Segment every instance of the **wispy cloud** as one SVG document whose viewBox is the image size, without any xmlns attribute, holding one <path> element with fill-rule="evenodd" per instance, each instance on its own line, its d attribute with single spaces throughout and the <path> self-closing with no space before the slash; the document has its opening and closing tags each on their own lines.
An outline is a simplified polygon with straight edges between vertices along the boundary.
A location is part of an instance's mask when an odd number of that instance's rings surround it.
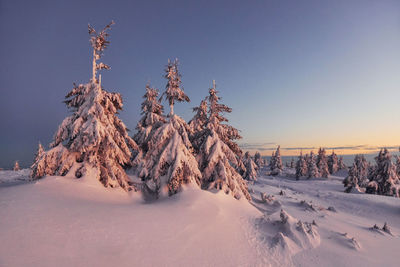
<svg viewBox="0 0 400 267">
<path fill-rule="evenodd" d="M 393 146 L 382 146 L 360 145 L 347 145 L 345 146 L 336 146 L 322 147 L 328 150 L 343 150 L 352 151 L 350 150 L 356 151 L 371 151 L 371 152 L 386 148 L 393 151 L 393 150 L 397 151 L 399 149 L 399 145 Z M 274 142 L 268 142 L 264 143 L 244 143 L 238 144 L 243 150 L 266 151 L 275 151 L 278 144 Z M 301 150 L 305 151 L 312 150 L 316 150 L 320 148 L 316 146 L 309 146 L 307 147 L 281 147 L 281 150 L 286 151 L 297 151 Z"/>
</svg>

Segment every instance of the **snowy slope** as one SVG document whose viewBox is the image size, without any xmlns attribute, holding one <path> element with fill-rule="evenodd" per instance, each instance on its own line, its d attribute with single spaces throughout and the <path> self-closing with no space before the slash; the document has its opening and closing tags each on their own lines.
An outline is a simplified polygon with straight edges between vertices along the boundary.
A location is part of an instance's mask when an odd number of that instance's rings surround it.
<svg viewBox="0 0 400 267">
<path fill-rule="evenodd" d="M 138 193 L 128 194 L 120 189 L 107 189 L 90 176 L 78 180 L 66 177 L 47 177 L 36 182 L 11 183 L 12 174 L 20 180 L 24 178 L 8 171 L 0 171 L 0 188 L 0 266 L 398 266 L 398 249 L 400 245 L 400 199 L 373 195 L 343 193 L 342 177 L 332 177 L 328 180 L 321 179 L 297 181 L 293 178 L 262 176 L 251 186 L 253 199 L 252 205 L 243 199 L 239 201 L 221 192 L 216 194 L 193 187 L 186 188 L 182 193 L 146 204 Z M 391 228 L 392 234 L 369 228 L 376 224 L 381 228 L 385 221 Z M 266 202 L 261 201 L 260 192 L 270 195 Z"/>
</svg>

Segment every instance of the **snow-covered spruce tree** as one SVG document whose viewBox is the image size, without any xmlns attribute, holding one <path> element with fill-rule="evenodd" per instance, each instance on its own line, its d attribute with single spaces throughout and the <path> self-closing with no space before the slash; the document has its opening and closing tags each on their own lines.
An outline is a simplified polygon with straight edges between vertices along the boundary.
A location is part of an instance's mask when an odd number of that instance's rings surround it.
<svg viewBox="0 0 400 267">
<path fill-rule="evenodd" d="M 399 197 L 399 178 L 396 174 L 396 167 L 392 161 L 390 152 L 386 149 L 381 150 L 379 154 L 375 159 L 376 163 L 376 167 L 372 182 L 376 183 L 378 187 L 376 193 L 382 195 L 387 195 Z M 368 189 L 367 192 L 371 192 Z"/>
<path fill-rule="evenodd" d="M 302 152 L 300 152 L 300 155 L 297 162 L 296 163 L 296 179 L 299 180 L 300 178 L 300 177 L 308 175 L 307 174 L 307 163 L 305 159 L 302 154 Z"/>
<path fill-rule="evenodd" d="M 125 166 L 130 165 L 132 155 L 131 150 L 137 150 L 139 146 L 129 137 L 127 128 L 121 120 L 116 116 L 123 106 L 121 95 L 117 93 L 110 93 L 101 88 L 101 79 L 97 79 L 97 70 L 110 69 L 108 65 L 98 62 L 109 43 L 107 30 L 111 28 L 112 22 L 98 33 L 89 25 L 90 40 L 93 50 L 93 58 L 92 79 L 88 84 L 74 85 L 73 89 L 66 95 L 65 103 L 73 113 L 65 119 L 59 127 L 54 137 L 51 147 L 39 161 L 33 165 L 32 169 L 36 168 L 42 163 L 45 167 L 44 175 L 66 175 L 71 169 L 77 178 L 83 176 L 89 168 L 94 169 L 98 180 L 106 187 L 121 187 L 126 190 L 132 189 L 129 179 L 124 170 Z"/>
<path fill-rule="evenodd" d="M 175 194 L 181 190 L 183 184 L 193 183 L 199 185 L 201 176 L 196 160 L 192 153 L 193 148 L 188 135 L 189 127 L 185 121 L 174 113 L 174 106 L 175 102 L 190 101 L 189 97 L 186 95 L 181 87 L 181 76 L 178 69 L 178 60 L 172 62 L 169 60 L 165 70 L 167 82 L 166 89 L 162 96 L 169 102 L 170 108 L 170 112 L 168 116 L 168 121 L 150 133 L 148 145 L 148 150 L 138 169 L 139 176 L 144 180 L 144 192 L 148 195 L 158 198 L 160 193 L 167 192 L 169 196 Z"/>
<path fill-rule="evenodd" d="M 395 161 L 396 171 L 397 177 L 399 177 L 400 179 L 400 157 L 396 155 L 395 157 Z"/>
<path fill-rule="evenodd" d="M 337 154 L 333 150 L 331 155 L 328 156 L 328 165 L 329 173 L 331 174 L 335 174 L 339 169 L 338 162 L 338 158 Z"/>
<path fill-rule="evenodd" d="M 290 168 L 293 168 L 291 169 L 295 168 L 295 162 L 293 157 L 292 156 L 290 164 Z"/>
<path fill-rule="evenodd" d="M 264 162 L 262 158 L 260 153 L 257 151 L 254 156 L 254 162 L 257 164 L 258 168 L 259 169 L 260 169 L 264 166 Z"/>
<path fill-rule="evenodd" d="M 140 148 L 143 153 L 146 153 L 148 150 L 148 141 L 150 134 L 152 130 L 158 128 L 166 122 L 166 118 L 163 114 L 163 108 L 162 104 L 158 101 L 158 90 L 151 87 L 148 83 L 146 86 L 146 92 L 143 96 L 144 100 L 141 105 L 141 114 L 142 116 L 138 123 L 136 127 L 137 132 L 133 138 Z"/>
<path fill-rule="evenodd" d="M 202 100 L 199 106 L 193 108 L 193 112 L 195 112 L 195 113 L 194 117 L 190 120 L 188 124 L 190 129 L 189 137 L 194 149 L 196 155 L 198 153 L 199 147 L 203 140 L 201 139 L 204 137 L 203 132 L 208 121 L 207 112 L 208 114 L 208 108 L 207 99 L 203 99 L 205 100 Z"/>
<path fill-rule="evenodd" d="M 17 161 L 16 160 L 13 168 L 14 171 L 19 171 L 20 169 L 19 162 Z"/>
<path fill-rule="evenodd" d="M 316 162 L 316 158 L 313 152 L 311 150 L 308 160 L 308 164 L 307 168 L 308 172 L 307 174 L 308 178 L 313 178 L 320 177 L 320 175 Z"/>
<path fill-rule="evenodd" d="M 209 88 L 209 95 L 207 98 L 210 104 L 208 122 L 202 133 L 204 137 L 198 153 L 196 157 L 202 174 L 202 189 L 213 189 L 222 190 L 228 194 L 232 194 L 236 199 L 240 199 L 243 195 L 246 199 L 251 200 L 248 190 L 246 182 L 237 171 L 237 166 L 240 164 L 238 154 L 241 155 L 241 150 L 233 140 L 239 138 L 238 130 L 224 123 L 228 121 L 222 114 L 224 112 L 231 112 L 231 109 L 225 105 L 219 103 L 220 99 L 217 94 L 215 83 L 213 81 L 213 88 Z"/>
<path fill-rule="evenodd" d="M 283 170 L 283 166 L 280 153 L 280 146 L 278 146 L 277 150 L 272 154 L 271 161 L 270 165 L 271 175 L 277 175 L 281 174 L 282 170 Z"/>
<path fill-rule="evenodd" d="M 257 175 L 258 167 L 253 160 L 250 155 L 249 152 L 246 152 L 244 156 L 244 164 L 246 168 L 246 170 L 243 176 L 244 179 L 249 180 L 256 181 L 257 179 Z"/>
<path fill-rule="evenodd" d="M 352 167 L 350 167 L 348 175 L 343 181 L 344 187 L 346 187 L 345 192 L 349 194 L 354 187 L 357 191 L 360 191 L 359 186 L 359 175 L 358 168 L 356 164 L 357 163 L 353 163 Z"/>
<path fill-rule="evenodd" d="M 320 176 L 321 177 L 328 178 L 329 174 L 328 162 L 327 161 L 326 153 L 325 149 L 321 148 L 320 148 L 318 152 L 317 159 L 317 165 Z"/>
<path fill-rule="evenodd" d="M 340 158 L 339 156 L 338 165 L 338 170 L 347 170 L 347 166 L 345 164 L 343 160 L 343 159 L 342 155 Z"/>
<path fill-rule="evenodd" d="M 361 187 L 366 187 L 367 183 L 368 185 L 368 180 L 369 164 L 364 155 L 360 154 L 361 155 L 356 155 L 354 159 L 354 162 L 357 168 L 358 178 L 358 185 Z"/>
<path fill-rule="evenodd" d="M 43 148 L 43 147 L 40 142 L 39 142 L 37 151 L 35 157 L 34 162 L 31 167 L 31 175 L 30 173 L 31 178 L 35 179 L 42 178 L 45 174 L 45 161 L 41 159 L 45 156 L 45 152 Z"/>
</svg>

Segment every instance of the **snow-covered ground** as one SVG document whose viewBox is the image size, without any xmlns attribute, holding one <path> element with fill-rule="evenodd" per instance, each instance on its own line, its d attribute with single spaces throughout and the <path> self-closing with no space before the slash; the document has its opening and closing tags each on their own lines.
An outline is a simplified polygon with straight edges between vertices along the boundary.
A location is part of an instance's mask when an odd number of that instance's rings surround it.
<svg viewBox="0 0 400 267">
<path fill-rule="evenodd" d="M 35 182 L 28 182 L 28 169 L 17 172 L 0 170 L 0 266 L 398 266 L 400 241 L 400 199 L 375 195 L 343 193 L 342 176 L 332 176 L 328 179 L 296 180 L 290 177 L 276 177 L 262 176 L 250 187 L 253 199 L 252 204 L 243 199 L 239 201 L 227 194 L 204 191 L 188 186 L 182 193 L 150 203 L 144 202 L 139 193 L 127 193 L 118 189 L 107 189 L 89 176 L 79 179 L 64 177 L 47 177 Z M 391 234 L 380 229 L 370 229 L 375 223 L 381 228 L 386 221 L 391 229 Z M 266 193 L 266 202 L 262 201 L 260 193 Z"/>
</svg>

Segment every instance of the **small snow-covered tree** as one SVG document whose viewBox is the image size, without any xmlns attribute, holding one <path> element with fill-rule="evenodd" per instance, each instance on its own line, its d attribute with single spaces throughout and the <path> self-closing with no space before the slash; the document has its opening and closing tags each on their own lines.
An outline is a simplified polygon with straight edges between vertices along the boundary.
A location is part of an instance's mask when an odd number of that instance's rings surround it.
<svg viewBox="0 0 400 267">
<path fill-rule="evenodd" d="M 348 175 L 343 181 L 344 187 L 346 187 L 345 192 L 350 193 L 353 188 L 354 188 L 359 191 L 360 191 L 359 186 L 359 176 L 358 168 L 356 164 L 357 163 L 353 163 L 352 167 L 350 167 Z"/>
<path fill-rule="evenodd" d="M 144 187 L 145 193 L 152 195 L 158 198 L 161 193 L 166 192 L 170 195 L 175 194 L 182 190 L 182 185 L 191 183 L 199 185 L 200 183 L 201 174 L 198 168 L 197 162 L 192 153 L 193 149 L 188 134 L 190 130 L 186 122 L 181 118 L 174 114 L 174 104 L 176 101 L 180 102 L 185 101 L 189 102 L 190 100 L 181 87 L 181 76 L 178 70 L 178 63 L 176 59 L 173 63 L 169 60 L 166 69 L 166 73 L 165 77 L 167 81 L 166 89 L 162 96 L 169 102 L 171 111 L 168 116 L 168 121 L 150 133 L 148 147 L 148 151 L 141 162 L 138 171 L 139 175 L 144 181 Z"/>
<path fill-rule="evenodd" d="M 375 182 L 378 187 L 376 193 L 382 195 L 388 195 L 395 196 L 399 197 L 399 178 L 396 174 L 396 167 L 392 161 L 390 152 L 385 148 L 384 148 L 375 159 L 376 165 L 375 171 L 373 177 L 373 182 Z"/>
<path fill-rule="evenodd" d="M 396 173 L 399 178 L 400 178 L 400 157 L 396 155 L 395 158 Z"/>
<path fill-rule="evenodd" d="M 338 158 L 337 154 L 333 150 L 331 155 L 328 156 L 328 165 L 329 173 L 331 174 L 335 174 L 339 169 L 338 162 Z"/>
<path fill-rule="evenodd" d="M 361 187 L 366 187 L 366 186 L 368 183 L 368 178 L 369 164 L 364 155 L 360 154 L 358 155 L 356 155 L 354 159 L 354 162 L 356 166 L 358 175 L 358 185 Z"/>
<path fill-rule="evenodd" d="M 226 193 L 231 194 L 238 199 L 243 196 L 250 201 L 250 195 L 248 191 L 246 182 L 238 172 L 237 169 L 240 164 L 238 154 L 241 155 L 241 150 L 233 140 L 238 137 L 238 130 L 229 125 L 225 124 L 228 120 L 223 116 L 222 112 L 231 112 L 231 109 L 225 105 L 219 103 L 220 98 L 216 89 L 215 82 L 213 82 L 213 87 L 209 89 L 209 94 L 208 98 L 210 105 L 208 122 L 202 133 L 204 137 L 202 143 L 199 147 L 199 152 L 196 157 L 202 174 L 202 185 L 203 189 L 213 189 L 222 190 Z"/>
<path fill-rule="evenodd" d="M 17 161 L 16 160 L 13 168 L 14 171 L 19 171 L 20 169 L 19 162 Z"/>
<path fill-rule="evenodd" d="M 282 170 L 283 170 L 283 166 L 280 153 L 280 146 L 278 146 L 276 151 L 272 155 L 270 165 L 271 175 L 277 175 L 281 174 Z"/>
<path fill-rule="evenodd" d="M 260 169 L 264 166 L 264 162 L 262 158 L 260 153 L 257 151 L 254 156 L 254 162 L 257 164 L 258 168 L 259 169 Z"/>
<path fill-rule="evenodd" d="M 305 159 L 302 154 L 302 152 L 300 152 L 300 155 L 297 162 L 296 163 L 296 178 L 298 181 L 300 177 L 308 175 L 307 174 L 307 163 Z"/>
<path fill-rule="evenodd" d="M 45 161 L 44 161 L 41 159 L 45 156 L 45 152 L 43 148 L 43 147 L 40 142 L 39 142 L 37 151 L 35 157 L 34 162 L 31 167 L 31 178 L 35 179 L 42 178 L 45 174 Z"/>
<path fill-rule="evenodd" d="M 106 187 L 121 187 L 126 190 L 132 190 L 130 180 L 124 170 L 124 166 L 129 166 L 131 162 L 132 150 L 137 150 L 138 146 L 129 136 L 125 124 L 117 117 L 118 111 L 123 109 L 121 94 L 107 92 L 101 86 L 101 80 L 96 77 L 97 70 L 111 68 L 103 63 L 97 63 L 109 43 L 106 38 L 108 35 L 107 31 L 113 23 L 109 23 L 99 34 L 89 25 L 90 40 L 93 50 L 93 67 L 92 79 L 88 84 L 74 85 L 73 89 L 66 95 L 65 103 L 73 113 L 65 119 L 59 127 L 54 137 L 51 147 L 39 161 L 33 164 L 32 169 L 36 168 L 42 163 L 45 167 L 44 175 L 66 175 L 72 168 L 77 179 L 84 175 L 89 167 L 94 169 L 96 178 Z"/>
<path fill-rule="evenodd" d="M 146 92 L 143 97 L 145 99 L 141 105 L 142 112 L 141 113 L 142 117 L 139 121 L 136 127 L 137 132 L 133 138 L 138 145 L 145 154 L 148 150 L 148 141 L 151 131 L 159 127 L 167 121 L 163 114 L 163 108 L 162 104 L 158 101 L 158 90 L 154 88 L 151 88 L 148 83 L 146 86 Z"/>
<path fill-rule="evenodd" d="M 327 161 L 326 153 L 325 149 L 321 148 L 320 148 L 318 152 L 317 159 L 317 165 L 320 176 L 321 177 L 328 178 L 329 174 L 328 162 Z"/>
<path fill-rule="evenodd" d="M 308 160 L 308 164 L 307 168 L 308 172 L 307 174 L 308 178 L 313 178 L 320 177 L 320 175 L 316 162 L 316 158 L 313 152 L 311 150 Z"/>
<path fill-rule="evenodd" d="M 295 168 L 295 162 L 293 157 L 292 156 L 290 164 L 290 168 L 293 168 L 291 169 Z"/>
<path fill-rule="evenodd" d="M 244 156 L 244 162 L 246 169 L 245 174 L 244 172 L 243 178 L 247 180 L 252 180 L 256 181 L 257 179 L 257 175 L 258 167 L 252 159 L 249 153 L 250 152 L 246 152 Z"/>
<path fill-rule="evenodd" d="M 338 170 L 347 170 L 347 166 L 345 164 L 343 160 L 343 158 L 344 157 L 340 156 L 338 162 Z"/>
</svg>

